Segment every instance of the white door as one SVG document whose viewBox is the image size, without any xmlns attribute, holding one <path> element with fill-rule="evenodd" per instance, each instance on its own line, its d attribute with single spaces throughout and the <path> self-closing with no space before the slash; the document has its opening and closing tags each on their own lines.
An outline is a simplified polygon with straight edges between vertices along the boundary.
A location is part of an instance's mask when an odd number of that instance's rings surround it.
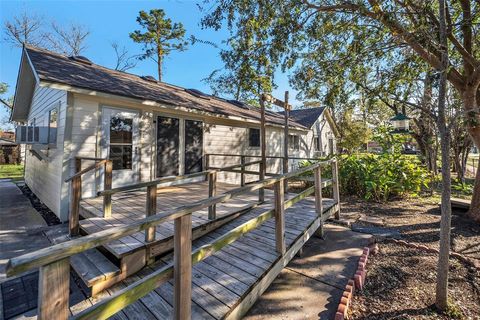
<svg viewBox="0 0 480 320">
<path fill-rule="evenodd" d="M 111 108 L 104 107 L 102 113 L 102 136 L 103 138 L 102 157 L 107 158 L 113 161 L 113 188 L 139 182 L 140 155 L 139 152 L 139 113 L 134 111 Z"/>
</svg>

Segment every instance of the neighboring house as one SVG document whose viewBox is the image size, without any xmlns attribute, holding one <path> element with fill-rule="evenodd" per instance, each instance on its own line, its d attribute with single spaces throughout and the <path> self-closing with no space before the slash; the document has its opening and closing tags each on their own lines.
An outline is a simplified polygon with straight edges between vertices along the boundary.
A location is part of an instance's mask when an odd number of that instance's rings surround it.
<svg viewBox="0 0 480 320">
<path fill-rule="evenodd" d="M 0 137 L 0 165 L 5 164 L 17 164 L 21 163 L 21 152 L 20 145 L 19 145 L 13 140 L 8 138 Z M 0 136 L 4 136 L 3 134 Z"/>
<path fill-rule="evenodd" d="M 70 187 L 63 181 L 75 172 L 75 157 L 87 157 L 106 158 L 113 160 L 113 187 L 151 180 L 164 176 L 186 174 L 204 170 L 206 153 L 260 155 L 260 114 L 258 109 L 234 100 L 227 100 L 205 94 L 200 91 L 157 82 L 153 77 L 143 77 L 113 70 L 94 64 L 84 57 L 68 57 L 36 48 L 24 47 L 22 55 L 11 120 L 33 127 L 19 127 L 23 139 L 33 132 L 47 132 L 42 144 L 29 144 L 25 162 L 25 182 L 40 199 L 64 221 L 68 218 Z M 283 116 L 267 110 L 266 119 L 267 156 L 283 156 Z M 316 155 L 310 144 L 311 128 L 291 120 L 289 130 L 302 144 L 291 156 L 310 157 Z M 89 197 L 103 189 L 102 172 L 83 175 L 82 196 Z M 239 157 L 211 157 L 210 166 L 224 166 L 240 163 Z M 267 162 L 267 172 L 281 173 L 281 159 L 274 159 Z M 236 173 L 223 173 L 218 178 L 230 181 L 239 180 Z M 250 180 L 259 179 L 251 175 Z"/>
</svg>

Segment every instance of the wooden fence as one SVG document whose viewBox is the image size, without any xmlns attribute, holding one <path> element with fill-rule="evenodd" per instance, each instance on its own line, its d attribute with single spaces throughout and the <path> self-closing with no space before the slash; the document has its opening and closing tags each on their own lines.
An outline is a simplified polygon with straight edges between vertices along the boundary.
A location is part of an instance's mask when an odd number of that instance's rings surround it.
<svg viewBox="0 0 480 320">
<path fill-rule="evenodd" d="M 6 266 L 6 273 L 9 277 L 40 267 L 38 306 L 38 319 L 67 319 L 69 315 L 69 286 L 70 260 L 71 256 L 138 232 L 145 231 L 150 234 L 149 230 L 160 224 L 174 219 L 174 262 L 135 282 L 106 299 L 75 315 L 72 319 L 106 319 L 147 294 L 174 276 L 174 319 L 190 319 L 191 305 L 191 287 L 192 265 L 201 261 L 255 228 L 270 217 L 275 217 L 276 250 L 281 254 L 285 254 L 285 229 L 284 210 L 315 192 L 316 213 L 322 218 L 322 188 L 332 184 L 335 203 L 339 202 L 337 164 L 335 158 L 327 161 L 319 162 L 304 168 L 272 178 L 265 179 L 242 187 L 170 210 L 157 213 L 151 205 L 151 214 L 144 219 L 125 226 L 116 227 L 78 238 L 14 258 L 10 259 Z M 268 210 L 239 226 L 210 243 L 199 248 L 192 252 L 192 240 L 191 213 L 268 186 L 273 186 L 275 196 L 274 209 Z M 285 202 L 283 184 L 284 180 L 304 174 L 313 170 L 316 184 Z M 332 166 L 333 178 L 329 180 L 321 180 L 321 167 L 329 164 Z M 112 194 L 112 190 L 103 192 Z"/>
</svg>

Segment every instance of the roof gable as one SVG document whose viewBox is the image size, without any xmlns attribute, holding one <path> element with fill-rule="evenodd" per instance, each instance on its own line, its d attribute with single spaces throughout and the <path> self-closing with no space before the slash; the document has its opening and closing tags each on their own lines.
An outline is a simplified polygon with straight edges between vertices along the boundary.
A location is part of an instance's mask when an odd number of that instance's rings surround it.
<svg viewBox="0 0 480 320">
<path fill-rule="evenodd" d="M 22 50 L 22 56 L 19 69 L 15 91 L 11 120 L 19 122 L 23 122 L 27 120 L 29 113 L 35 86 L 37 82 L 37 77 L 33 68 L 31 64 L 28 56 L 25 50 Z"/>
</svg>

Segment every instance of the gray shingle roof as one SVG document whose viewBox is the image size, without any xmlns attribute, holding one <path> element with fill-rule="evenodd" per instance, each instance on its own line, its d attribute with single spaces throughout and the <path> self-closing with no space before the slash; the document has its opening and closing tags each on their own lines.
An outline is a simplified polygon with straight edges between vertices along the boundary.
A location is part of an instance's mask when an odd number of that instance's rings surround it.
<svg viewBox="0 0 480 320">
<path fill-rule="evenodd" d="M 235 104 L 225 99 L 208 95 L 206 96 L 195 95 L 183 88 L 165 83 L 149 81 L 139 76 L 106 68 L 99 65 L 86 63 L 42 49 L 27 46 L 25 49 L 40 79 L 44 81 L 68 85 L 74 87 L 103 92 L 116 95 L 153 101 L 166 104 L 198 110 L 222 116 L 233 116 L 260 121 L 260 114 L 258 108 L 250 106 Z M 276 113 L 267 111 L 266 118 L 267 123 L 274 124 L 283 124 L 283 117 Z M 292 126 L 305 129 L 301 124 L 294 122 Z"/>
<path fill-rule="evenodd" d="M 316 107 L 314 108 L 307 108 L 303 109 L 291 110 L 289 114 L 289 118 L 293 119 L 295 122 L 300 124 L 310 129 L 317 119 L 318 119 L 325 109 L 325 107 Z M 283 115 L 285 111 L 282 111 L 278 113 L 282 115 Z"/>
</svg>

